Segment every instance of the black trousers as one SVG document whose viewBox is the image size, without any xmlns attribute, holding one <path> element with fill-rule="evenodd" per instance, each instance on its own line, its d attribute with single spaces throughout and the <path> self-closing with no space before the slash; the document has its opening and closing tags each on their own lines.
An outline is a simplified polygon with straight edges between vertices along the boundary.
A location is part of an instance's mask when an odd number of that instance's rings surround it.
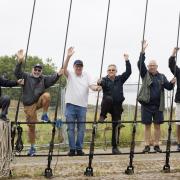
<svg viewBox="0 0 180 180">
<path fill-rule="evenodd" d="M 0 99 L 0 108 L 2 109 L 1 114 L 6 116 L 8 112 L 8 110 L 10 103 L 10 97 L 6 95 L 5 96 L 1 96 Z"/>
<path fill-rule="evenodd" d="M 116 148 L 119 143 L 120 127 L 119 127 L 121 119 L 121 115 L 123 111 L 122 104 L 121 102 L 121 104 L 117 104 L 113 103 L 113 98 L 110 96 L 106 96 L 104 97 L 103 97 L 101 105 L 101 111 L 100 116 L 104 116 L 102 117 L 106 118 L 107 113 L 110 113 L 112 118 L 113 123 L 112 124 L 112 147 L 115 148 Z"/>
</svg>

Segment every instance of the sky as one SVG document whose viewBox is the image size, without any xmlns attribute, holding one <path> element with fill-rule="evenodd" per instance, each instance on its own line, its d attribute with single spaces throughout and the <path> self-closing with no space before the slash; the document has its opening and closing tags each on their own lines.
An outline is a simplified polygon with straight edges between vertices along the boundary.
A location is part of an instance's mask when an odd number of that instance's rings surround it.
<svg viewBox="0 0 180 180">
<path fill-rule="evenodd" d="M 105 53 L 104 55 L 103 72 L 102 76 L 105 76 L 108 64 L 116 64 L 118 68 L 118 73 L 122 73 L 125 69 L 125 63 L 123 57 L 123 53 L 128 53 L 130 61 L 132 65 L 132 74 L 127 83 L 136 83 L 138 78 L 137 62 L 141 48 L 141 44 L 146 0 L 111 0 Z M 108 0 L 73 0 L 72 9 L 67 42 L 67 48 L 72 46 L 76 49 L 68 68 L 72 69 L 74 59 L 80 59 L 84 61 L 84 70 L 90 74 L 95 80 L 99 77 L 103 46 Z M 68 15 L 70 0 L 37 0 L 36 5 L 28 54 L 38 56 L 44 59 L 51 58 L 57 67 L 61 66 L 62 61 L 65 37 Z M 160 72 L 165 74 L 169 80 L 173 77 L 168 68 L 168 59 L 171 54 L 172 50 L 176 45 L 178 25 L 178 19 L 180 8 L 180 0 L 149 0 L 145 38 L 149 45 L 146 52 L 147 62 L 150 58 L 157 60 Z M 26 49 L 33 3 L 33 0 L 0 0 L 0 56 L 7 55 L 12 55 L 16 53 L 18 49 Z M 176 63 L 180 65 L 179 58 Z"/>
</svg>

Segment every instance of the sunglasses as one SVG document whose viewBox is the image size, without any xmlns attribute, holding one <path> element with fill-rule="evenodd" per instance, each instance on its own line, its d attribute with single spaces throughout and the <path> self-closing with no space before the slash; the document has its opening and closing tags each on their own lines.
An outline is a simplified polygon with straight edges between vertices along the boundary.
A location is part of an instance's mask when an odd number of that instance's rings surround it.
<svg viewBox="0 0 180 180">
<path fill-rule="evenodd" d="M 108 69 L 109 73 L 111 70 L 113 72 L 117 70 L 113 69 Z"/>
<path fill-rule="evenodd" d="M 75 68 L 83 68 L 83 66 L 79 65 L 75 65 Z"/>
<path fill-rule="evenodd" d="M 41 72 L 43 70 L 35 68 L 34 67 L 34 71 L 37 72 Z"/>
</svg>

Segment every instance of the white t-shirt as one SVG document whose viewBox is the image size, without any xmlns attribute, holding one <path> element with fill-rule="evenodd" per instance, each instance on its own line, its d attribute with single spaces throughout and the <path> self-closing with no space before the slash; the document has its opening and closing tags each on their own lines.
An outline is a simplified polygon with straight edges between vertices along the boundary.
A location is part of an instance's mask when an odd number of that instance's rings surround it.
<svg viewBox="0 0 180 180">
<path fill-rule="evenodd" d="M 93 84 L 92 83 L 91 79 L 88 75 L 88 74 L 84 72 L 83 71 L 81 76 L 78 76 L 74 73 L 76 72 L 70 72 L 68 71 L 67 85 L 66 90 L 65 99 L 65 103 L 68 103 L 76 105 L 83 107 L 87 107 L 88 102 L 89 86 Z"/>
</svg>

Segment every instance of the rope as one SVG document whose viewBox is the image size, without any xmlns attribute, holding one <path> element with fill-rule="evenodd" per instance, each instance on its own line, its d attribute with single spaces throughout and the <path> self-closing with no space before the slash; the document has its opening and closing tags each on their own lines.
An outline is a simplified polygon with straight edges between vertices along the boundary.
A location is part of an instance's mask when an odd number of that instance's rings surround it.
<svg viewBox="0 0 180 180">
<path fill-rule="evenodd" d="M 94 118 L 94 121 L 92 133 L 92 137 L 90 145 L 89 156 L 89 160 L 88 167 L 87 167 L 85 172 L 83 173 L 87 176 L 93 176 L 92 159 L 93 159 L 94 149 L 94 144 L 95 138 L 97 127 L 97 119 L 98 105 L 99 101 L 100 91 L 98 91 L 96 103 Z M 106 44 L 106 39 L 108 23 L 109 16 L 110 4 L 110 0 L 108 2 L 107 14 L 106 19 L 105 31 L 103 45 L 102 57 L 101 62 L 100 73 L 99 77 L 101 80 L 102 75 L 102 71 L 104 59 L 104 56 Z"/>
<path fill-rule="evenodd" d="M 130 160 L 129 161 L 129 165 L 127 166 L 127 170 L 125 170 L 125 173 L 128 174 L 133 174 L 134 172 L 133 160 L 134 156 L 135 142 L 136 126 L 137 119 L 138 103 L 138 96 L 140 88 L 140 80 L 141 64 L 140 67 L 138 79 L 138 86 L 137 90 L 136 103 L 135 107 L 134 120 L 132 134 L 132 139 L 131 143 L 129 156 Z M 146 24 L 147 13 L 148 5 L 148 0 L 146 0 L 145 15 L 144 19 L 143 34 L 142 40 L 141 53 L 143 50 L 143 45 L 145 36 Z M 142 57 L 143 56 L 139 57 L 142 58 Z"/>
<path fill-rule="evenodd" d="M 169 160 L 170 156 L 171 144 L 171 140 L 172 124 L 173 110 L 174 94 L 174 87 L 173 87 L 171 100 L 170 115 L 169 120 L 168 124 L 169 122 L 168 133 L 168 137 L 166 147 L 166 157 L 165 164 L 163 168 L 164 171 L 169 172 L 170 170 Z M 177 40 L 176 47 L 177 49 L 179 45 L 179 39 L 180 23 L 180 11 L 179 14 L 178 25 Z M 176 51 L 175 58 L 174 73 L 174 77 L 176 77 L 176 71 L 177 57 L 177 53 L 178 49 Z"/>
<path fill-rule="evenodd" d="M 17 106 L 16 110 L 15 119 L 15 125 L 16 126 L 12 127 L 12 138 L 11 136 L 12 149 L 14 149 L 14 140 L 16 133 L 16 129 L 19 130 L 21 129 L 16 127 L 20 125 L 17 124 L 19 111 L 21 98 L 23 90 L 22 92 L 22 88 L 21 87 L 21 92 L 19 97 Z M 26 64 L 28 55 L 29 46 L 31 34 L 32 27 L 34 15 L 35 10 L 36 0 L 34 0 L 32 12 L 30 24 L 28 36 L 27 47 L 26 45 L 25 61 L 23 71 L 25 71 Z M 19 139 L 16 143 L 16 146 L 18 142 L 22 142 L 22 137 L 19 137 Z M 19 152 L 20 149 L 15 149 Z M 19 131 L 18 134 L 20 133 Z"/>
<path fill-rule="evenodd" d="M 10 163 L 12 159 L 11 144 L 11 126 L 10 122 L 8 122 L 0 121 L 0 178 L 4 177 L 8 177 L 10 174 L 11 169 L 10 168 Z"/>
<path fill-rule="evenodd" d="M 53 124 L 52 135 L 50 143 L 48 157 L 48 161 L 47 168 L 45 170 L 45 174 L 44 172 L 45 177 L 50 177 L 54 174 L 52 174 L 51 164 L 53 152 L 54 146 L 54 136 L 55 138 L 56 128 L 55 123 Z M 66 47 L 68 34 L 69 28 L 70 19 L 71 15 L 72 1 L 73 0 L 70 0 L 70 4 L 69 8 L 68 19 L 66 31 L 64 46 L 63 55 L 62 62 L 62 66 L 61 66 L 62 68 L 64 63 L 65 53 Z M 61 82 L 59 82 L 59 84 L 57 94 L 56 109 L 55 107 L 54 122 L 58 121 L 57 120 L 57 115 L 59 103 L 59 93 L 61 89 Z"/>
</svg>

